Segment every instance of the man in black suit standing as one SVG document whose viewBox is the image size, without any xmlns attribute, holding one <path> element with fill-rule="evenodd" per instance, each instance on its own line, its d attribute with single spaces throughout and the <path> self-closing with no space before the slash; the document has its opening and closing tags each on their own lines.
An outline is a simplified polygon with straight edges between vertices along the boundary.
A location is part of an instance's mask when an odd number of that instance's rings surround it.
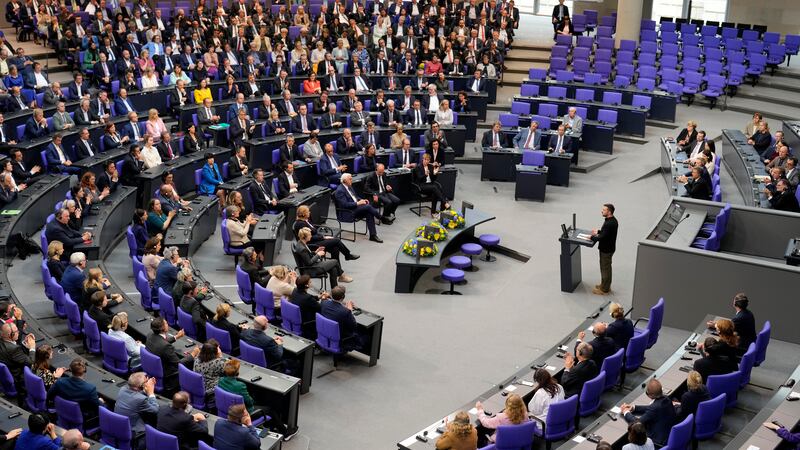
<svg viewBox="0 0 800 450">
<path fill-rule="evenodd" d="M 173 394 L 171 405 L 164 405 L 160 406 L 157 416 L 157 430 L 171 435 L 177 437 L 180 450 L 187 450 L 198 447 L 198 440 L 208 435 L 208 427 L 204 413 L 198 413 L 191 414 L 187 413 L 186 410 L 189 403 L 189 393 L 182 391 Z"/>
<path fill-rule="evenodd" d="M 277 206 L 278 200 L 272 189 L 271 183 L 266 182 L 263 169 L 257 169 L 253 172 L 254 180 L 250 185 L 249 189 L 254 205 L 254 214 L 261 215 L 265 213 L 269 210 L 274 210 Z"/>
<path fill-rule="evenodd" d="M 749 303 L 749 299 L 745 293 L 738 293 L 734 296 L 733 305 L 736 311 L 735 315 L 732 319 L 736 333 L 739 337 L 739 348 L 740 352 L 745 352 L 751 343 L 755 342 L 757 337 L 756 332 L 754 314 L 748 309 Z M 708 326 L 713 328 L 714 324 L 710 322 Z"/>
<path fill-rule="evenodd" d="M 578 362 L 575 362 L 575 357 L 570 353 L 566 354 L 564 360 L 564 370 L 560 381 L 565 393 L 565 398 L 569 398 L 573 395 L 579 395 L 585 382 L 595 378 L 599 372 L 598 367 L 592 359 L 592 346 L 586 343 L 580 343 L 576 348 L 576 355 Z"/>
<path fill-rule="evenodd" d="M 594 338 L 587 343 L 593 348 L 592 359 L 598 368 L 602 366 L 603 361 L 609 356 L 613 355 L 618 349 L 614 340 L 606 335 L 607 324 L 602 322 L 597 322 L 593 324 L 591 331 L 594 336 Z M 581 330 L 578 335 L 578 343 L 585 342 L 586 332 Z"/>
<path fill-rule="evenodd" d="M 600 261 L 601 279 L 601 283 L 596 285 L 592 292 L 597 295 L 607 295 L 610 291 L 610 287 L 612 279 L 612 258 L 616 248 L 616 241 L 618 229 L 618 221 L 614 215 L 615 209 L 613 204 L 608 203 L 603 205 L 601 213 L 604 218 L 604 223 L 599 230 L 596 229 L 592 230 L 591 240 L 599 243 L 598 248 Z"/>
<path fill-rule="evenodd" d="M 366 195 L 371 196 L 373 206 L 377 208 L 383 205 L 383 213 L 380 220 L 385 224 L 391 225 L 395 219 L 394 211 L 395 212 L 400 203 L 400 199 L 392 192 L 393 188 L 388 182 L 385 175 L 385 165 L 378 163 L 375 172 L 369 175 L 365 181 L 364 190 Z"/>
<path fill-rule="evenodd" d="M 481 146 L 484 148 L 490 148 L 495 149 L 508 147 L 507 137 L 501 132 L 502 125 L 499 121 L 495 121 L 491 130 L 484 132 L 481 142 Z"/>
<path fill-rule="evenodd" d="M 554 40 L 556 35 L 558 26 L 562 23 L 564 17 L 569 17 L 569 11 L 568 7 L 564 4 L 564 0 L 559 0 L 559 4 L 554 6 L 552 14 L 552 21 L 554 32 Z"/>
<path fill-rule="evenodd" d="M 646 428 L 648 437 L 652 439 L 653 443 L 660 447 L 666 444 L 676 416 L 675 409 L 670 398 L 664 395 L 660 381 L 656 379 L 652 379 L 647 383 L 646 394 L 653 401 L 648 405 L 637 405 L 623 404 L 620 408 L 624 418 L 629 423 L 637 421 L 643 424 Z"/>
<path fill-rule="evenodd" d="M 150 325 L 152 333 L 146 338 L 146 349 L 151 353 L 157 356 L 161 361 L 163 372 L 163 377 L 164 395 L 168 396 L 177 391 L 179 387 L 178 374 L 178 364 L 184 364 L 188 366 L 192 364 L 194 359 L 200 352 L 200 346 L 195 346 L 190 353 L 180 359 L 178 350 L 172 345 L 176 340 L 185 335 L 183 330 L 178 331 L 174 336 L 168 334 L 169 327 L 167 321 L 160 317 L 153 320 Z"/>
</svg>

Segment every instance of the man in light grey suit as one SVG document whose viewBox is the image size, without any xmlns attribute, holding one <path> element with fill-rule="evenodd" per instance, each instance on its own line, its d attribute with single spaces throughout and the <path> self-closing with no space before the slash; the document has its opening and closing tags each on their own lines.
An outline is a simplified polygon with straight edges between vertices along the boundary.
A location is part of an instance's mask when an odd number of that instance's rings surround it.
<svg viewBox="0 0 800 450">
<path fill-rule="evenodd" d="M 541 132 L 538 128 L 538 122 L 532 120 L 529 129 L 522 129 L 513 139 L 514 148 L 537 150 L 540 148 Z"/>
<path fill-rule="evenodd" d="M 70 130 L 75 127 L 75 123 L 68 112 L 65 111 L 65 102 L 58 102 L 57 106 L 57 110 L 53 117 L 53 128 L 57 131 Z"/>
<path fill-rule="evenodd" d="M 130 375 L 127 385 L 121 388 L 115 405 L 114 412 L 129 418 L 133 437 L 132 448 L 144 448 L 144 439 L 145 423 L 141 414 L 157 414 L 159 406 L 154 394 L 155 382 L 155 378 L 148 378 L 144 372 L 137 372 Z"/>
<path fill-rule="evenodd" d="M 572 130 L 573 133 L 581 133 L 582 129 L 583 121 L 581 117 L 576 114 L 576 107 L 569 107 L 568 114 L 563 117 L 563 122 L 562 122 L 567 130 Z"/>
<path fill-rule="evenodd" d="M 60 102 L 65 102 L 66 99 L 62 90 L 59 82 L 55 81 L 51 83 L 49 88 L 45 90 L 44 94 L 43 99 L 44 104 L 49 106 L 56 105 Z"/>
<path fill-rule="evenodd" d="M 201 131 L 205 132 L 209 126 L 219 123 L 220 117 L 216 115 L 211 105 L 211 99 L 205 98 L 203 101 L 203 105 L 197 109 L 198 123 L 201 129 Z"/>
</svg>

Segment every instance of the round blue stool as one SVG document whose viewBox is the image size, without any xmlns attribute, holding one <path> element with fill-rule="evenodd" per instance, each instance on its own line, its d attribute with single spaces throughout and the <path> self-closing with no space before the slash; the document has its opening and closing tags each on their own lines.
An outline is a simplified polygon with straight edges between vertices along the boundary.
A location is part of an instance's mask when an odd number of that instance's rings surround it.
<svg viewBox="0 0 800 450">
<path fill-rule="evenodd" d="M 460 282 L 465 280 L 465 275 L 464 271 L 457 269 L 451 268 L 442 270 L 442 278 L 445 280 L 450 282 L 450 290 L 448 291 L 442 292 L 442 295 L 461 295 L 461 293 L 454 290 L 455 283 Z"/>
<path fill-rule="evenodd" d="M 471 267 L 472 263 L 469 257 L 460 255 L 456 255 L 449 258 L 448 265 L 453 268 L 462 270 L 466 270 Z M 465 279 L 462 281 L 455 284 L 462 285 L 467 284 L 467 280 Z"/>
<path fill-rule="evenodd" d="M 497 257 L 491 256 L 491 251 L 492 247 L 497 246 L 500 242 L 500 237 L 496 235 L 492 234 L 484 234 L 479 237 L 480 244 L 486 249 L 486 255 L 480 257 L 481 260 L 489 262 L 495 262 Z"/>
<path fill-rule="evenodd" d="M 461 246 L 461 252 L 468 256 L 472 263 L 472 257 L 482 254 L 483 248 L 481 245 L 474 243 L 466 243 Z M 467 271 L 473 272 L 478 270 L 478 268 L 471 264 Z"/>
</svg>

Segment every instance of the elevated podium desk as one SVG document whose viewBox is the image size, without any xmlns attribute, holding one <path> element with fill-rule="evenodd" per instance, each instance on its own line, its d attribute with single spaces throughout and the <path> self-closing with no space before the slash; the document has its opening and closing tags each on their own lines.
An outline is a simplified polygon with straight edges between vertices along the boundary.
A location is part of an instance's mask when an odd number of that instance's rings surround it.
<svg viewBox="0 0 800 450">
<path fill-rule="evenodd" d="M 516 165 L 521 164 L 522 160 L 523 149 L 513 148 L 496 148 L 482 147 L 481 180 L 504 181 L 516 181 Z M 547 152 L 543 150 L 545 154 L 545 165 L 548 169 L 547 185 L 569 186 L 571 164 L 574 154 L 570 153 Z"/>
<path fill-rule="evenodd" d="M 461 244 L 474 239 L 475 228 L 480 224 L 496 219 L 489 213 L 473 209 L 465 211 L 465 227 L 453 230 L 448 230 L 448 239 L 442 242 L 438 242 L 439 251 L 435 256 L 418 258 L 409 255 L 403 252 L 402 242 L 397 252 L 396 261 L 395 293 L 412 293 L 418 280 L 427 269 L 440 267 L 443 259 L 459 249 Z M 404 242 L 409 239 L 416 238 L 416 229 L 402 241 Z"/>
<path fill-rule="evenodd" d="M 591 240 L 582 239 L 577 236 L 581 234 L 591 235 L 591 231 L 583 229 L 574 229 L 569 231 L 567 237 L 560 237 L 559 241 L 561 245 L 560 263 L 561 287 L 561 292 L 573 292 L 582 281 L 581 258 L 581 246 L 594 247 L 595 242 Z"/>
</svg>

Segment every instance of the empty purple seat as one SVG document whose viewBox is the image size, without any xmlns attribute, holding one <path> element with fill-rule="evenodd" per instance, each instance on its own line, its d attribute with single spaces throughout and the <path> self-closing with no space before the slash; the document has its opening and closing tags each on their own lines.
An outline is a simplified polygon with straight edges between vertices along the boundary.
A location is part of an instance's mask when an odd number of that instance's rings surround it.
<svg viewBox="0 0 800 450">
<path fill-rule="evenodd" d="M 559 70 L 556 74 L 556 80 L 562 82 L 570 82 L 574 80 L 574 73 L 570 71 L 564 70 Z"/>
<path fill-rule="evenodd" d="M 574 34 L 583 34 L 586 30 L 586 16 L 582 14 L 573 14 L 572 20 L 573 30 Z"/>
<path fill-rule="evenodd" d="M 623 51 L 621 50 L 617 52 L 616 59 L 616 63 L 619 67 L 620 64 L 628 64 L 633 65 L 635 57 L 634 56 L 634 52 L 630 51 Z"/>
<path fill-rule="evenodd" d="M 654 20 L 642 19 L 641 22 L 641 30 L 655 30 L 656 28 L 656 21 Z"/>
<path fill-rule="evenodd" d="M 612 59 L 612 51 L 609 49 L 597 49 L 595 53 L 595 66 L 598 62 L 602 61 L 605 61 L 610 62 Z"/>
<path fill-rule="evenodd" d="M 688 73 L 702 72 L 702 63 L 698 60 L 688 59 L 684 59 L 682 63 L 682 75 L 684 79 L 686 75 Z"/>
<path fill-rule="evenodd" d="M 550 66 L 548 74 L 551 78 L 555 78 L 556 75 L 559 70 L 567 70 L 567 62 L 566 58 L 551 58 Z"/>
<path fill-rule="evenodd" d="M 628 51 L 633 52 L 635 53 L 637 49 L 637 42 L 633 40 L 621 40 L 620 43 L 619 51 Z"/>
<path fill-rule="evenodd" d="M 655 80 L 653 79 L 642 78 L 638 78 L 636 82 L 636 87 L 641 90 L 648 91 L 653 91 L 655 88 Z"/>
<path fill-rule="evenodd" d="M 586 74 L 591 71 L 591 66 L 589 60 L 574 60 L 573 63 L 574 79 L 578 81 L 585 81 Z"/>
<path fill-rule="evenodd" d="M 661 33 L 662 46 L 666 44 L 677 44 L 678 40 L 678 34 L 673 32 L 671 33 L 665 33 Z"/>
<path fill-rule="evenodd" d="M 539 95 L 539 86 L 534 84 L 522 84 L 520 90 L 520 95 L 522 96 L 535 97 Z"/>
<path fill-rule="evenodd" d="M 575 94 L 575 99 L 579 101 L 593 101 L 595 96 L 595 91 L 591 89 L 576 89 Z"/>
<path fill-rule="evenodd" d="M 747 42 L 748 41 L 756 41 L 760 38 L 759 33 L 757 30 L 743 30 L 742 35 L 742 39 Z"/>
<path fill-rule="evenodd" d="M 556 45 L 552 47 L 551 54 L 551 58 L 567 58 L 567 57 L 569 53 L 569 47 L 557 45 Z"/>
<path fill-rule="evenodd" d="M 571 47 L 573 38 L 569 35 L 558 34 L 556 37 L 556 45 L 558 46 L 562 46 Z"/>
<path fill-rule="evenodd" d="M 744 42 L 740 39 L 735 37 L 733 38 L 724 38 L 724 46 L 726 51 L 742 51 L 744 48 Z"/>
<path fill-rule="evenodd" d="M 470 267 L 472 263 L 471 262 L 470 258 L 465 256 L 457 255 L 449 258 L 448 263 L 451 267 L 462 270 Z"/>
<path fill-rule="evenodd" d="M 447 268 L 442 271 L 442 278 L 450 283 L 450 287 L 449 291 L 442 292 L 443 295 L 461 295 L 461 293 L 454 290 L 454 285 L 459 282 L 464 281 L 465 277 L 464 271 L 457 269 L 451 268 Z"/>
<path fill-rule="evenodd" d="M 556 86 L 550 86 L 548 89 L 548 97 L 563 99 L 567 97 L 567 91 L 566 87 Z"/>
<path fill-rule="evenodd" d="M 602 77 L 600 74 L 596 73 L 588 72 L 590 73 L 586 73 L 584 79 L 584 83 L 592 85 L 598 85 L 602 83 Z"/>
<path fill-rule="evenodd" d="M 640 59 L 642 54 L 652 54 L 654 55 L 658 53 L 658 44 L 654 41 L 642 41 L 639 49 L 640 55 Z"/>
<path fill-rule="evenodd" d="M 770 44 L 768 48 L 767 64 L 771 66 L 773 74 L 774 74 L 775 69 L 778 65 L 782 64 L 786 57 L 786 48 L 784 45 L 776 44 Z"/>
<path fill-rule="evenodd" d="M 514 114 L 499 114 L 499 121 L 503 127 L 519 127 L 519 119 L 518 115 Z"/>
<path fill-rule="evenodd" d="M 613 35 L 613 28 L 608 26 L 601 26 L 597 28 L 597 36 L 598 38 L 605 37 L 612 37 Z"/>
<path fill-rule="evenodd" d="M 594 42 L 593 38 L 588 36 L 578 36 L 576 40 L 576 47 L 581 47 L 588 48 L 591 50 L 593 48 Z"/>
<path fill-rule="evenodd" d="M 657 77 L 657 71 L 655 67 L 649 66 L 640 66 L 638 70 L 638 79 L 643 79 L 641 78 L 655 80 Z"/>
<path fill-rule="evenodd" d="M 620 88 L 627 88 L 631 83 L 631 79 L 627 76 L 619 74 L 618 74 L 614 77 L 613 84 L 614 86 Z"/>
<path fill-rule="evenodd" d="M 538 124 L 538 128 L 541 130 L 547 130 L 551 128 L 551 119 L 548 117 L 537 115 L 532 115 L 531 117 L 531 121 L 536 121 Z"/>
<path fill-rule="evenodd" d="M 675 43 L 663 43 L 662 46 L 662 59 L 665 55 L 669 55 L 677 57 L 677 56 L 679 52 L 679 46 Z"/>
<path fill-rule="evenodd" d="M 661 76 L 665 70 L 672 69 L 677 69 L 678 61 L 677 56 L 673 55 L 666 55 L 661 57 L 661 65 L 657 72 Z"/>
<path fill-rule="evenodd" d="M 658 37 L 656 31 L 652 30 L 641 30 L 640 35 L 640 42 L 644 43 L 645 42 L 649 42 L 656 43 Z"/>
<path fill-rule="evenodd" d="M 616 17 L 612 15 L 608 16 L 601 16 L 599 25 L 604 27 L 615 28 L 616 24 Z"/>
<path fill-rule="evenodd" d="M 800 50 L 800 35 L 787 34 L 784 40 L 784 45 L 786 46 L 787 64 L 790 60 L 790 56 L 797 55 Z"/>
<path fill-rule="evenodd" d="M 617 122 L 617 118 L 618 114 L 617 111 L 605 109 L 599 109 L 597 115 L 597 119 L 602 125 L 616 126 Z"/>
<path fill-rule="evenodd" d="M 584 14 L 586 17 L 586 24 L 587 28 L 591 29 L 595 28 L 598 24 L 598 12 L 595 10 L 584 10 Z"/>
<path fill-rule="evenodd" d="M 676 23 L 671 21 L 672 20 L 666 21 L 665 22 L 663 17 L 662 20 L 663 21 L 659 24 L 659 28 L 661 32 L 677 32 Z"/>
<path fill-rule="evenodd" d="M 511 113 L 519 115 L 529 115 L 530 113 L 531 104 L 528 102 L 512 101 L 511 106 Z"/>
<path fill-rule="evenodd" d="M 576 47 L 573 51 L 573 63 L 577 60 L 586 60 L 590 59 L 591 49 L 587 47 Z"/>
<path fill-rule="evenodd" d="M 652 101 L 652 97 L 645 95 L 632 95 L 632 101 L 631 106 L 642 109 L 650 109 Z"/>
<path fill-rule="evenodd" d="M 617 105 L 622 105 L 622 93 L 618 92 L 609 91 L 605 91 L 602 98 L 602 102 L 606 104 Z"/>
<path fill-rule="evenodd" d="M 595 73 L 599 74 L 603 83 L 608 82 L 612 72 L 612 66 L 610 61 L 600 61 L 595 63 Z"/>
<path fill-rule="evenodd" d="M 613 51 L 614 47 L 614 39 L 609 37 L 601 37 L 597 39 L 597 48 L 600 49 L 604 49 L 608 50 Z"/>
<path fill-rule="evenodd" d="M 696 34 L 697 30 L 697 26 L 693 23 L 682 23 L 680 27 L 680 31 L 681 35 Z"/>
<path fill-rule="evenodd" d="M 763 42 L 759 41 L 745 41 L 745 52 L 750 59 L 755 55 L 762 54 L 764 51 L 764 46 Z"/>
<path fill-rule="evenodd" d="M 694 99 L 695 94 L 699 92 L 702 82 L 702 75 L 698 72 L 689 72 L 684 74 L 683 89 L 683 94 L 687 99 L 687 105 L 691 105 Z"/>
<path fill-rule="evenodd" d="M 722 61 L 724 53 L 720 48 L 714 47 L 708 48 L 710 47 L 704 47 L 704 56 L 707 61 Z"/>
<path fill-rule="evenodd" d="M 736 28 L 728 27 L 723 27 L 721 33 L 722 38 L 727 39 L 737 39 L 738 37 L 738 31 Z"/>
<path fill-rule="evenodd" d="M 682 36 L 682 44 L 684 47 L 688 46 L 692 47 L 696 47 L 700 45 L 701 39 L 701 37 L 696 35 L 685 35 L 687 36 Z"/>
<path fill-rule="evenodd" d="M 528 77 L 532 80 L 538 80 L 543 81 L 545 80 L 547 76 L 547 72 L 545 69 L 533 68 L 529 70 Z"/>
<path fill-rule="evenodd" d="M 710 101 L 710 107 L 713 108 L 716 104 L 719 97 L 724 94 L 724 91 L 726 83 L 725 77 L 718 74 L 709 75 L 706 89 L 701 92 L 700 93 Z"/>
<path fill-rule="evenodd" d="M 654 67 L 656 64 L 657 55 L 654 53 L 640 53 L 638 59 L 638 67 L 647 66 Z"/>
<path fill-rule="evenodd" d="M 705 25 L 701 27 L 701 36 L 716 36 L 718 29 L 719 28 L 715 26 Z"/>
<path fill-rule="evenodd" d="M 546 117 L 553 118 L 558 117 L 558 106 L 554 104 L 545 103 L 541 103 L 538 107 L 538 114 Z"/>
</svg>

